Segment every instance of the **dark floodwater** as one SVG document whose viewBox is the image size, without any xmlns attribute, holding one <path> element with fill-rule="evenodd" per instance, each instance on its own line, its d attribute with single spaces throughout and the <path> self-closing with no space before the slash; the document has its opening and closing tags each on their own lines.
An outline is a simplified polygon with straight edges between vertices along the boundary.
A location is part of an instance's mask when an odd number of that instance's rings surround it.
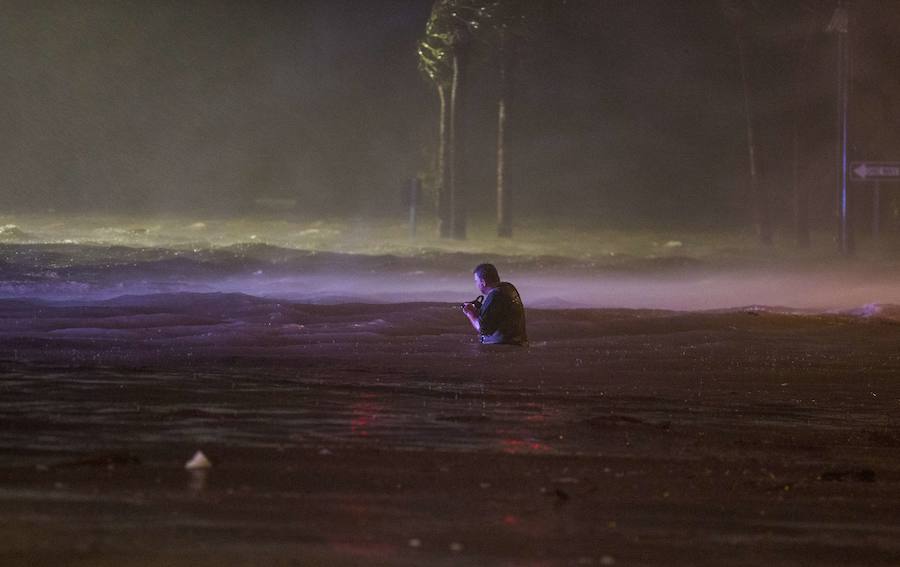
<svg viewBox="0 0 900 567">
<path fill-rule="evenodd" d="M 422 565 L 625 564 L 693 565 L 750 564 L 897 564 L 900 425 L 900 332 L 894 307 L 880 306 L 854 314 L 800 314 L 757 308 L 705 313 L 635 310 L 527 310 L 531 347 L 481 347 L 454 303 L 316 305 L 237 294 L 156 294 L 105 300 L 0 300 L 0 537 L 9 544 L 5 564 L 109 563 L 143 565 L 194 565 L 198 548 L 214 564 Z M 187 473 L 183 464 L 199 449 L 214 463 L 210 472 Z"/>
<path fill-rule="evenodd" d="M 579 401 L 563 402 L 553 393 L 510 384 L 447 384 L 438 380 L 398 381 L 389 374 L 355 378 L 352 374 L 365 374 L 364 369 L 335 372 L 320 368 L 290 372 L 274 369 L 211 372 L 207 371 L 75 370 L 45 369 L 6 370 L 0 412 L 6 425 L 0 449 L 7 456 L 45 453 L 98 453 L 120 446 L 135 451 L 161 444 L 296 448 L 329 447 L 363 444 L 402 449 L 481 450 L 551 452 L 578 450 L 577 446 L 552 434 L 579 415 Z"/>
<path fill-rule="evenodd" d="M 798 315 L 757 309 L 709 313 L 612 310 L 529 310 L 530 348 L 479 346 L 457 307 L 446 303 L 308 305 L 234 294 L 159 294 L 98 301 L 51 303 L 33 300 L 0 301 L 0 366 L 3 372 L 0 414 L 5 425 L 0 447 L 6 455 L 79 451 L 86 453 L 127 446 L 133 450 L 165 443 L 254 447 L 308 448 L 363 444 L 393 448 L 573 454 L 601 452 L 594 435 L 604 423 L 629 424 L 647 431 L 712 423 L 723 429 L 739 428 L 743 411 L 782 427 L 811 417 L 833 428 L 864 426 L 867 418 L 849 419 L 858 404 L 896 414 L 900 389 L 890 373 L 900 362 L 894 348 L 895 310 L 889 306 L 857 315 Z M 865 384 L 847 381 L 859 375 Z"/>
</svg>

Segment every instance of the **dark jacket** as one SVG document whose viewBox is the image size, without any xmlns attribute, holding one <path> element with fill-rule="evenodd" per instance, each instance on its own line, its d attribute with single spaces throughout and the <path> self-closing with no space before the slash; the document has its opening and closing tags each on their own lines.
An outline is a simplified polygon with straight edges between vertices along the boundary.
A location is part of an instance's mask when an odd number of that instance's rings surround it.
<svg viewBox="0 0 900 567">
<path fill-rule="evenodd" d="M 523 345 L 527 344 L 527 338 L 524 307 L 520 295 L 514 286 L 507 282 L 502 282 L 488 294 L 484 301 L 479 314 L 479 319 L 481 340 L 482 344 L 506 344 Z"/>
</svg>

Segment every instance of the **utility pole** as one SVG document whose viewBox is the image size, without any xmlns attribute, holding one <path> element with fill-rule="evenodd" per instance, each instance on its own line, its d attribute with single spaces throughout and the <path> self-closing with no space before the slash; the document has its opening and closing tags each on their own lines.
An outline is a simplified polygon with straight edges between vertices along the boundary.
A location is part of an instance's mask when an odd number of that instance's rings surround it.
<svg viewBox="0 0 900 567">
<path fill-rule="evenodd" d="M 848 208 L 848 129 L 850 69 L 850 40 L 849 33 L 850 21 L 846 0 L 839 0 L 827 31 L 836 33 L 838 41 L 837 54 L 838 106 L 837 176 L 839 226 L 839 244 L 841 253 L 846 256 L 852 255 L 854 251 Z"/>
</svg>

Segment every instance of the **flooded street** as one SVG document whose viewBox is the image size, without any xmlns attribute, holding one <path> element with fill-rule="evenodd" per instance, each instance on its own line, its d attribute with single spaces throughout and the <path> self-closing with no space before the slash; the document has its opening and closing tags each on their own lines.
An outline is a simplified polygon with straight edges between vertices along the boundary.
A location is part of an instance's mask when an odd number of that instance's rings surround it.
<svg viewBox="0 0 900 567">
<path fill-rule="evenodd" d="M 0 525 L 5 545 L 4 564 L 249 564 L 691 565 L 896 564 L 900 502 L 900 390 L 898 386 L 900 325 L 885 316 L 797 315 L 755 309 L 710 313 L 625 310 L 528 310 L 531 347 L 482 348 L 459 322 L 460 314 L 448 304 L 308 305 L 226 294 L 176 294 L 76 305 L 8 301 L 2 306 L 0 422 Z M 186 471 L 183 465 L 199 449 L 214 463 L 210 470 Z"/>
</svg>

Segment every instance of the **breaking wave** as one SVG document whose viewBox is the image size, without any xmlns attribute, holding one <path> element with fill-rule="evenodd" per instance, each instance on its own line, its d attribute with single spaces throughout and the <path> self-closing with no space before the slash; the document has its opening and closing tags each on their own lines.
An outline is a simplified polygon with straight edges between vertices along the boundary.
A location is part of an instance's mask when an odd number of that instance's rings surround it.
<svg viewBox="0 0 900 567">
<path fill-rule="evenodd" d="M 516 284 L 529 307 L 547 309 L 618 308 L 699 311 L 730 309 L 788 312 L 823 312 L 896 319 L 895 305 L 900 305 L 900 288 L 892 271 L 870 272 L 808 266 L 789 268 L 736 266 L 730 259 L 717 262 L 675 257 L 643 258 L 618 255 L 602 262 L 542 255 L 484 256 L 473 253 L 422 249 L 406 255 L 353 253 L 290 249 L 261 243 L 232 244 L 225 246 L 140 247 L 113 245 L 11 243 L 0 240 L 0 297 L 57 300 L 103 300 L 121 296 L 184 293 L 238 293 L 287 301 L 319 304 L 436 302 L 459 303 L 475 295 L 470 273 L 473 266 L 486 260 L 498 264 L 504 277 Z"/>
</svg>

